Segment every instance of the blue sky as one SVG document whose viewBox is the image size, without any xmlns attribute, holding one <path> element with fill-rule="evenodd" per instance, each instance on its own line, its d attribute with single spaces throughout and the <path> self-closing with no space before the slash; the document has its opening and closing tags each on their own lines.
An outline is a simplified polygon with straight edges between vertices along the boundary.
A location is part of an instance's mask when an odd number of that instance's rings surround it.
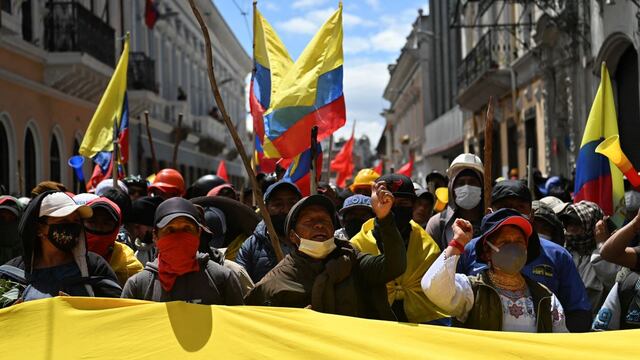
<svg viewBox="0 0 640 360">
<path fill-rule="evenodd" d="M 417 9 L 422 8 L 428 14 L 428 0 L 345 0 L 343 17 L 344 35 L 343 46 L 345 59 L 344 68 L 344 91 L 347 109 L 347 125 L 337 132 L 336 137 L 349 137 L 353 121 L 357 120 L 356 136 L 367 134 L 375 147 L 384 126 L 384 119 L 379 115 L 388 104 L 381 96 L 389 77 L 387 66 L 395 62 L 417 16 Z M 338 0 L 258 0 L 258 7 L 265 17 L 274 27 L 294 59 L 299 55 L 321 25 L 338 7 Z M 213 0 L 236 35 L 251 56 L 252 39 L 252 0 Z M 241 11 L 246 13 L 246 19 L 242 16 Z"/>
</svg>

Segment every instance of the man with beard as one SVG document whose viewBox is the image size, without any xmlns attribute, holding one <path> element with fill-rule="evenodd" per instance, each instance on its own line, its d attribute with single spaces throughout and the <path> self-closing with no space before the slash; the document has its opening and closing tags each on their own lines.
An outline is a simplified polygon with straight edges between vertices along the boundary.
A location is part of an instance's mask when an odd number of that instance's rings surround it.
<svg viewBox="0 0 640 360">
<path fill-rule="evenodd" d="M 422 277 L 440 253 L 438 246 L 422 227 L 412 220 L 414 203 L 417 199 L 412 181 L 406 176 L 398 174 L 389 174 L 378 178 L 375 183 L 384 183 L 386 188 L 391 192 L 394 197 L 392 211 L 398 231 L 403 239 L 406 251 L 406 271 L 394 280 L 387 283 L 388 300 L 398 320 L 403 322 L 426 323 L 446 318 L 446 314 L 442 312 L 426 297 L 421 288 L 420 283 Z M 380 230 L 373 218 L 364 224 L 358 234 L 351 239 L 352 245 L 360 251 L 374 255 L 383 254 L 385 251 Z"/>
<path fill-rule="evenodd" d="M 252 280 L 256 283 L 274 267 L 276 266 L 277 260 L 275 252 L 271 244 L 270 237 L 265 222 L 261 221 L 257 226 L 253 235 L 246 240 L 241 247 L 236 257 L 235 261 L 246 269 Z M 277 234 L 282 251 L 285 256 L 295 250 L 295 247 L 285 235 L 285 219 L 290 210 L 302 197 L 301 192 L 295 184 L 285 181 L 278 181 L 267 188 L 264 194 L 264 201 Z"/>
<path fill-rule="evenodd" d="M 368 220 L 375 216 L 371 203 L 371 198 L 364 195 L 357 194 L 350 197 L 345 200 L 343 208 L 339 210 L 340 222 L 343 227 L 335 232 L 335 237 L 340 240 L 348 241 L 360 231 L 363 224 Z"/>
</svg>

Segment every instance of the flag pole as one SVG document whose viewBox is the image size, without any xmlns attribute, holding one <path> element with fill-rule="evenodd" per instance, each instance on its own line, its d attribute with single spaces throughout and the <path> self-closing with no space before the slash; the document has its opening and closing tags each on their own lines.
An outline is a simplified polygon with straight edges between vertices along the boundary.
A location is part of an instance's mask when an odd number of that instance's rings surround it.
<svg viewBox="0 0 640 360">
<path fill-rule="evenodd" d="M 173 167 L 174 169 L 178 169 L 177 160 L 180 143 L 182 142 L 182 135 L 183 137 L 182 131 L 183 113 L 179 113 L 178 116 L 178 122 L 176 130 L 176 140 L 174 145 L 172 163 L 173 163 Z"/>
<path fill-rule="evenodd" d="M 153 172 L 156 173 L 160 170 L 159 168 L 158 161 L 156 155 L 154 146 L 151 132 L 149 122 L 149 111 L 144 111 L 145 123 L 148 140 L 152 159 Z"/>
<path fill-rule="evenodd" d="M 112 163 L 112 178 L 113 182 L 112 185 L 115 189 L 118 176 L 118 166 L 119 162 L 118 145 L 118 129 L 117 116 L 114 120 L 113 144 Z"/>
<path fill-rule="evenodd" d="M 310 182 L 310 194 L 313 195 L 317 194 L 317 177 L 318 171 L 316 162 L 318 154 L 317 148 L 318 148 L 317 136 L 318 130 L 318 126 L 313 126 L 311 132 L 311 142 L 310 140 L 311 146 L 311 158 L 310 173 L 311 177 Z"/>
<path fill-rule="evenodd" d="M 328 153 L 327 161 L 326 162 L 326 181 L 329 182 L 331 181 L 331 168 L 332 152 L 334 140 L 333 135 L 332 133 L 329 138 Z"/>
<path fill-rule="evenodd" d="M 485 136 L 484 151 L 484 210 L 489 209 L 491 201 L 492 183 L 492 169 L 493 147 L 493 122 L 494 116 L 493 101 L 493 97 L 490 95 L 485 120 L 485 131 L 484 138 Z"/>
<path fill-rule="evenodd" d="M 194 0 L 189 0 L 189 3 L 203 34 L 205 41 L 205 50 L 209 82 L 215 99 L 225 123 L 234 142 L 234 144 L 241 158 L 246 171 L 252 183 L 252 185 L 256 190 L 258 207 L 266 225 L 273 249 L 279 263 L 284 257 L 275 228 L 273 225 L 262 196 L 262 192 L 258 185 L 257 179 L 251 167 L 250 161 L 239 135 L 226 110 L 215 76 L 213 60 L 211 40 L 209 34 L 209 30 L 203 19 L 201 14 Z M 254 1 L 254 16 L 257 3 Z"/>
</svg>

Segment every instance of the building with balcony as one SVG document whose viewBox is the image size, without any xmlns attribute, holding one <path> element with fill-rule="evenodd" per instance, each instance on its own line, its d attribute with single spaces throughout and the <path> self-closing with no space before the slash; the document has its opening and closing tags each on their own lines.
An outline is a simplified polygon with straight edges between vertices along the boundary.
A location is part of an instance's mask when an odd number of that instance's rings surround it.
<svg viewBox="0 0 640 360">
<path fill-rule="evenodd" d="M 18 1 L 2 0 L 0 8 L 0 182 L 8 193 L 27 194 L 39 181 L 50 179 L 64 183 L 70 188 L 76 187 L 72 170 L 66 163 L 68 158 L 78 151 L 79 145 L 101 95 L 111 76 L 116 57 L 122 46 L 115 38 L 120 35 L 118 2 L 107 1 Z M 91 164 L 85 164 L 85 174 L 90 174 Z"/>
<path fill-rule="evenodd" d="M 64 183 L 71 189 L 81 188 L 66 160 L 77 153 L 85 131 L 111 75 L 122 48 L 122 37 L 128 30 L 131 34 L 131 48 L 129 69 L 130 161 L 127 172 L 152 173 L 151 157 L 142 115 L 146 109 L 150 114 L 150 126 L 160 167 L 172 167 L 173 149 L 176 140 L 181 139 L 176 166 L 189 182 L 206 173 L 214 172 L 220 160 L 225 158 L 232 182 L 241 186 L 245 175 L 227 130 L 222 122 L 210 89 L 206 71 L 203 37 L 187 3 L 182 1 L 162 1 L 159 7 L 162 17 L 151 31 L 144 24 L 144 0 L 122 2 L 102 0 L 48 1 L 22 1 L 0 0 L 0 183 L 8 193 L 25 194 L 40 181 L 50 179 Z M 250 59 L 211 1 L 199 0 L 199 5 L 211 32 L 216 72 L 226 106 L 242 138 L 246 139 L 244 81 L 251 68 Z M 85 179 L 90 176 L 93 165 L 87 160 L 84 167 Z M 182 127 L 177 129 L 179 112 L 183 114 Z"/>
<path fill-rule="evenodd" d="M 458 102 L 464 113 L 464 150 L 483 156 L 485 117 L 489 97 L 493 96 L 495 106 L 492 165 L 495 176 L 506 176 L 510 169 L 518 169 L 520 176 L 525 176 L 527 164 L 527 149 L 533 149 L 533 166 L 543 173 L 571 177 L 588 112 L 597 85 L 592 77 L 593 59 L 589 54 L 590 46 L 589 20 L 592 15 L 591 1 L 582 0 L 567 2 L 521 2 L 481 0 L 477 1 L 455 1 L 451 26 L 461 29 L 462 61 L 457 70 Z"/>
<path fill-rule="evenodd" d="M 180 170 L 188 182 L 192 182 L 200 176 L 214 172 L 221 160 L 226 160 L 230 181 L 240 188 L 246 176 L 232 140 L 219 112 L 211 91 L 207 73 L 204 38 L 187 1 L 170 0 L 160 2 L 158 8 L 161 18 L 151 30 L 146 26 L 144 20 L 145 0 L 125 2 L 125 14 L 134 14 L 124 18 L 125 27 L 131 29 L 131 49 L 129 71 L 129 105 L 131 120 L 130 149 L 137 149 L 131 153 L 130 170 L 138 169 L 143 174 L 153 173 L 151 153 L 144 123 L 144 111 L 149 111 L 151 131 L 156 154 L 160 167 L 173 167 L 173 154 L 176 141 L 181 140 L 175 167 Z M 213 3 L 207 0 L 199 0 L 198 4 L 210 31 L 213 46 L 214 68 L 225 106 L 242 139 L 246 139 L 245 80 L 251 69 L 251 60 Z M 178 114 L 183 114 L 182 125 L 178 127 Z"/>
</svg>

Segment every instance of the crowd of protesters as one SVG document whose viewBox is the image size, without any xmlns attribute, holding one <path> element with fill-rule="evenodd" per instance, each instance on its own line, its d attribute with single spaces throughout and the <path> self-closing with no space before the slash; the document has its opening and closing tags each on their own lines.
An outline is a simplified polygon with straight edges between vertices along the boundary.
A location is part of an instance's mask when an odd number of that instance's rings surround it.
<svg viewBox="0 0 640 360">
<path fill-rule="evenodd" d="M 484 194 L 484 167 L 477 155 L 460 154 L 445 172 L 428 174 L 425 188 L 401 174 L 378 174 L 369 168 L 359 171 L 348 188 L 340 189 L 328 183 L 318 183 L 318 194 L 304 197 L 297 185 L 278 179 L 277 175 L 260 174 L 258 183 L 275 233 L 271 233 L 255 204 L 253 188 L 238 190 L 216 175 L 206 175 L 187 187 L 179 171 L 164 168 L 149 182 L 141 176 L 129 176 L 121 181 L 104 180 L 88 193 L 72 194 L 60 183 L 46 181 L 39 184 L 25 197 L 0 196 L 0 293 L 3 307 L 54 296 L 120 297 L 156 301 L 184 301 L 201 304 L 274 306 L 308 308 L 314 311 L 373 319 L 501 331 L 538 332 L 580 332 L 640 328 L 640 192 L 628 186 L 625 195 L 627 219 L 619 229 L 594 202 L 571 202 L 570 182 L 557 176 L 546 179 L 536 172 L 532 189 L 514 173 L 510 179 L 496 179 L 490 194 Z M 490 208 L 484 209 L 484 196 L 490 197 Z"/>
</svg>

